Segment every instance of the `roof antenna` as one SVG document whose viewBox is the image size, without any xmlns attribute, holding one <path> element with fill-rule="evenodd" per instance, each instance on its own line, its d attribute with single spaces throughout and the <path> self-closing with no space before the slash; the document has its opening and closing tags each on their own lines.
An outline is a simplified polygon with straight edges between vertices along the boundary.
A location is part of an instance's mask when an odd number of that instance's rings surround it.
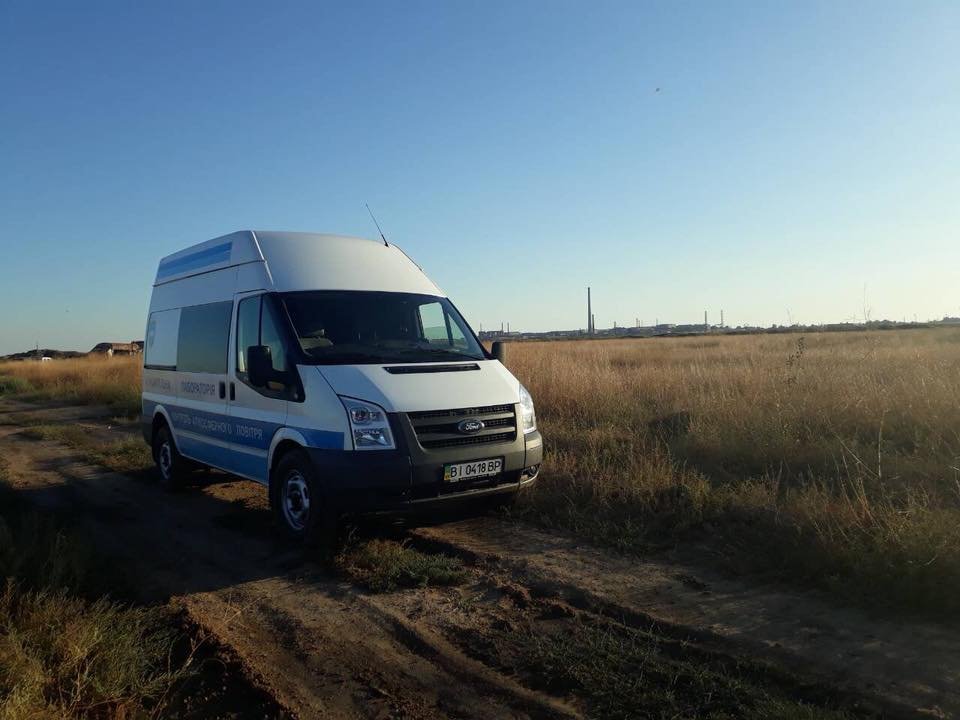
<svg viewBox="0 0 960 720">
<path fill-rule="evenodd" d="M 366 208 L 374 222 L 386 247 L 389 247 L 389 244 L 386 239 L 377 221 L 368 204 L 365 203 Z"/>
</svg>

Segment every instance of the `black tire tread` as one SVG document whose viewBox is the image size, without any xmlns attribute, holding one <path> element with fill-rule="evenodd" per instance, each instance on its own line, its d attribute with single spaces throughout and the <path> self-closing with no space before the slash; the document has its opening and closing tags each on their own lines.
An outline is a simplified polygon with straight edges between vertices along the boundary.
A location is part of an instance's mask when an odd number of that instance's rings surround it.
<svg viewBox="0 0 960 720">
<path fill-rule="evenodd" d="M 282 457 L 273 470 L 270 486 L 270 503 L 276 527 L 286 539 L 302 543 L 308 546 L 328 548 L 333 544 L 339 519 L 338 515 L 328 500 L 319 473 L 305 451 L 301 450 L 291 450 Z M 310 491 L 311 502 L 318 508 L 318 512 L 311 511 L 305 530 L 299 532 L 289 527 L 285 519 L 279 495 L 283 476 L 294 469 L 298 469 L 307 481 Z"/>
</svg>

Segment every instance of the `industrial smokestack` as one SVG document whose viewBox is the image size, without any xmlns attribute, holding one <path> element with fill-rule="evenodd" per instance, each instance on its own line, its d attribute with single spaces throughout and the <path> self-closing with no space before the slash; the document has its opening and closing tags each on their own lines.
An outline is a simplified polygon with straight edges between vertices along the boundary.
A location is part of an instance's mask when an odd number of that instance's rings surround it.
<svg viewBox="0 0 960 720">
<path fill-rule="evenodd" d="M 587 335 L 593 334 L 593 318 L 591 302 L 591 289 L 588 285 L 587 292 L 588 312 Z"/>
<path fill-rule="evenodd" d="M 708 315 L 706 309 L 704 312 L 704 329 L 707 330 L 709 329 L 708 319 Z"/>
</svg>

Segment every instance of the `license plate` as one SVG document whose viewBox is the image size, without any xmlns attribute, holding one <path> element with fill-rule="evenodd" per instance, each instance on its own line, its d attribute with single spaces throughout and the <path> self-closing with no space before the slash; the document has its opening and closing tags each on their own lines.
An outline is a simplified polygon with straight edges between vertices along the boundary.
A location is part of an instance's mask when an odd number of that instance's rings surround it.
<svg viewBox="0 0 960 720">
<path fill-rule="evenodd" d="M 503 464 L 503 458 L 494 458 L 464 463 L 444 465 L 444 481 L 449 482 L 456 482 L 468 479 L 486 477 L 499 474 L 502 470 Z"/>
</svg>

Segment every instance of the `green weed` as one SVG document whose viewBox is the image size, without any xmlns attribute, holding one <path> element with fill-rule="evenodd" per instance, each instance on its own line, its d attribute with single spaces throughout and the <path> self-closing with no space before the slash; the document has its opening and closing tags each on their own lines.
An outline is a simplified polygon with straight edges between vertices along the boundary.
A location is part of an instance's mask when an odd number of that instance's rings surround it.
<svg viewBox="0 0 960 720">
<path fill-rule="evenodd" d="M 0 396 L 5 395 L 12 395 L 25 393 L 31 390 L 32 386 L 27 380 L 13 376 L 0 376 Z"/>
<path fill-rule="evenodd" d="M 445 586 L 460 584 L 467 576 L 459 559 L 439 554 L 425 554 L 410 547 L 405 543 L 376 539 L 347 547 L 335 560 L 337 567 L 358 583 L 375 592 L 387 592 L 403 587 Z"/>
</svg>

